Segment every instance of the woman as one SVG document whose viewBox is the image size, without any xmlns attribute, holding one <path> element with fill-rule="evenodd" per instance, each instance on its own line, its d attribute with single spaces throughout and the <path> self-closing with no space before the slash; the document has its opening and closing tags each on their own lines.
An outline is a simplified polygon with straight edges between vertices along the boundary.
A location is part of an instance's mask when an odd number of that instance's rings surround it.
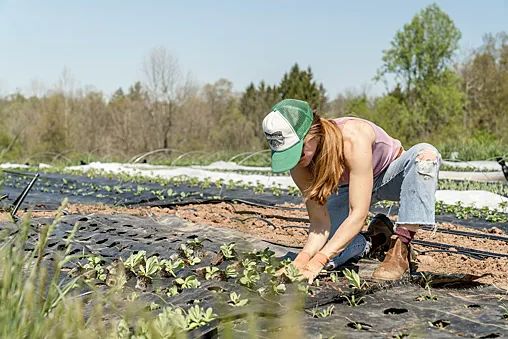
<svg viewBox="0 0 508 339">
<path fill-rule="evenodd" d="M 309 235 L 303 250 L 298 254 L 293 263 L 310 283 L 328 263 L 339 265 L 350 259 L 367 253 L 370 247 L 380 248 L 386 244 L 388 248 L 384 261 L 374 271 L 373 278 L 383 280 L 398 280 L 409 270 L 409 244 L 420 225 L 435 225 L 435 194 L 441 157 L 435 147 L 424 143 L 418 144 L 405 151 L 398 140 L 394 139 L 372 122 L 357 118 L 324 119 L 313 113 L 307 101 L 287 99 L 277 103 L 263 121 L 263 129 L 272 150 L 272 171 L 277 172 L 290 171 L 292 178 L 303 194 L 310 221 Z M 381 200 L 401 201 L 395 233 L 386 227 L 389 222 L 386 217 L 373 221 L 366 235 L 360 233 L 372 204 Z"/>
</svg>

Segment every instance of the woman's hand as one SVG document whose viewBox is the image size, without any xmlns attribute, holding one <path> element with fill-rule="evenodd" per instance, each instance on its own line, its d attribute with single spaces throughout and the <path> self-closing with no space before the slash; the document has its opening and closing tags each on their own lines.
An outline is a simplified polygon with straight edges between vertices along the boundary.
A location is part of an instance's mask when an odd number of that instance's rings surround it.
<svg viewBox="0 0 508 339">
<path fill-rule="evenodd" d="M 305 251 L 301 251 L 293 261 L 292 264 L 301 272 L 302 272 L 304 268 L 310 260 L 311 259 L 311 255 L 307 252 Z M 280 269 L 274 275 L 279 276 L 286 272 L 285 267 L 284 267 Z"/>
<path fill-rule="evenodd" d="M 313 281 L 319 274 L 324 267 L 329 261 L 330 259 L 326 255 L 321 252 L 317 252 L 314 256 L 307 264 L 303 270 L 304 271 L 301 271 L 304 278 L 307 279 L 307 280 L 310 285 Z"/>
</svg>

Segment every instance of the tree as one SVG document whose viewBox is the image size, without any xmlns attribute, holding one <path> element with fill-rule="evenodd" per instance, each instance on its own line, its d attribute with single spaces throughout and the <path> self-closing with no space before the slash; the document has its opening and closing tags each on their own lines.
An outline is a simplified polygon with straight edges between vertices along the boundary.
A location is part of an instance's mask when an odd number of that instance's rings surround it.
<svg viewBox="0 0 508 339">
<path fill-rule="evenodd" d="M 457 49 L 461 34 L 447 14 L 440 9 L 436 4 L 432 4 L 415 15 L 409 24 L 404 25 L 403 29 L 397 32 L 391 43 L 391 47 L 383 52 L 383 65 L 377 74 L 378 79 L 388 74 L 394 74 L 396 79 L 403 89 L 407 99 L 414 99 L 420 90 L 430 83 L 437 83 L 451 64 L 453 55 Z"/>
<path fill-rule="evenodd" d="M 261 127 L 261 123 L 265 115 L 270 112 L 272 107 L 276 104 L 279 99 L 279 94 L 277 86 L 267 86 L 263 80 L 257 87 L 252 83 L 247 87 L 240 100 L 239 108 L 240 112 L 252 126 L 254 126 L 253 132 L 256 139 L 258 139 L 260 144 L 262 145 L 266 142 L 264 134 Z"/>
<path fill-rule="evenodd" d="M 278 87 L 278 91 L 280 95 L 280 100 L 288 98 L 304 100 L 308 102 L 312 108 L 322 112 L 327 99 L 325 90 L 322 84 L 317 84 L 313 78 L 313 74 L 311 68 L 309 67 L 305 70 L 301 70 L 296 62 L 287 74 L 285 73 Z"/>
<path fill-rule="evenodd" d="M 168 149 L 171 136 L 171 132 L 175 116 L 186 94 L 190 81 L 188 78 L 184 79 L 177 59 L 173 56 L 164 47 L 159 47 L 152 50 L 143 65 L 143 69 L 145 77 L 145 86 L 151 102 L 151 107 L 155 124 L 159 131 L 159 137 L 162 142 L 160 146 Z"/>
<path fill-rule="evenodd" d="M 495 35 L 489 34 L 484 37 L 483 45 L 479 48 L 473 51 L 470 57 L 459 69 L 463 79 L 463 89 L 467 96 L 467 105 L 464 113 L 463 124 L 467 130 L 473 127 L 492 133 L 498 138 L 503 138 L 507 139 L 508 126 L 508 35 L 505 31 Z"/>
<path fill-rule="evenodd" d="M 383 66 L 379 69 L 376 79 L 380 80 L 390 74 L 395 76 L 396 88 L 391 95 L 399 100 L 389 100 L 384 103 L 399 103 L 407 107 L 401 110 L 410 112 L 411 118 L 404 118 L 413 132 L 414 136 L 428 138 L 444 131 L 446 124 L 454 124 L 461 115 L 464 98 L 460 89 L 460 83 L 456 74 L 450 70 L 453 56 L 458 47 L 458 43 L 461 34 L 447 14 L 440 9 L 435 3 L 422 10 L 414 16 L 410 23 L 404 25 L 403 29 L 397 32 L 391 43 L 391 47 L 383 52 Z M 395 114 L 391 119 L 398 119 Z M 402 111 L 398 108 L 393 111 Z"/>
</svg>

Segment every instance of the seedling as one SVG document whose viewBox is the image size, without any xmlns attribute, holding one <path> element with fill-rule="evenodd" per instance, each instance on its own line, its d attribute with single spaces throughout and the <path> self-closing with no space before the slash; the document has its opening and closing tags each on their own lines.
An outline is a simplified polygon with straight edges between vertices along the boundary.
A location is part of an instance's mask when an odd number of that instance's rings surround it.
<svg viewBox="0 0 508 339">
<path fill-rule="evenodd" d="M 364 297 L 362 296 L 358 298 L 357 297 L 354 292 L 351 296 L 344 296 L 347 300 L 350 307 L 355 307 L 363 303 Z"/>
<path fill-rule="evenodd" d="M 431 326 L 441 330 L 450 325 L 450 321 L 444 320 L 436 320 L 438 321 L 430 322 L 429 320 L 428 324 Z"/>
<path fill-rule="evenodd" d="M 175 284 L 179 286 L 181 289 L 185 289 L 196 288 L 200 286 L 201 285 L 197 278 L 196 277 L 191 275 L 185 278 L 186 279 L 180 278 L 175 279 Z"/>
<path fill-rule="evenodd" d="M 235 278 L 239 275 L 238 274 L 235 268 L 235 265 L 231 264 L 227 266 L 225 270 L 225 274 L 226 278 Z"/>
<path fill-rule="evenodd" d="M 178 294 L 179 293 L 178 290 L 177 286 L 172 286 L 170 287 L 166 290 L 166 294 L 168 297 L 172 297 Z"/>
<path fill-rule="evenodd" d="M 124 263 L 125 268 L 131 270 L 129 271 L 135 272 L 136 268 L 145 260 L 146 252 L 147 251 L 139 251 L 139 252 L 135 254 L 131 254 L 127 260 Z"/>
<path fill-rule="evenodd" d="M 82 268 L 89 273 L 85 273 L 85 277 L 89 279 L 93 279 L 95 278 L 101 281 L 105 281 L 106 279 L 106 274 L 104 269 L 101 264 L 102 263 L 102 259 L 101 258 L 97 256 L 92 256 L 94 257 L 88 257 L 88 262 Z"/>
<path fill-rule="evenodd" d="M 239 283 L 249 288 L 252 288 L 255 284 L 256 282 L 260 280 L 260 276 L 259 275 L 255 270 L 256 269 L 244 269 L 243 274 L 243 276 L 239 279 Z"/>
<path fill-rule="evenodd" d="M 224 257 L 224 258 L 229 259 L 230 259 L 234 258 L 235 254 L 235 249 L 234 251 L 235 243 L 230 243 L 228 244 L 224 244 L 220 246 L 220 250 Z"/>
<path fill-rule="evenodd" d="M 152 280 L 154 275 L 161 269 L 161 265 L 159 264 L 158 257 L 154 256 L 152 256 L 146 260 L 145 265 L 140 265 L 139 268 L 139 276 L 143 277 L 150 281 Z"/>
<path fill-rule="evenodd" d="M 186 319 L 187 321 L 187 325 L 186 330 L 190 330 L 207 324 L 216 318 L 218 315 L 214 314 L 212 308 L 208 308 L 205 312 L 204 308 L 199 306 L 200 305 L 195 305 L 189 309 Z"/>
<path fill-rule="evenodd" d="M 219 268 L 215 267 L 206 267 L 205 270 L 205 279 L 208 280 L 214 279 L 220 275 L 220 271 Z"/>
<path fill-rule="evenodd" d="M 339 281 L 339 277 L 338 277 L 337 273 L 334 272 L 330 274 L 330 278 L 333 283 L 337 283 Z"/>
<path fill-rule="evenodd" d="M 176 273 L 185 267 L 183 260 L 179 259 L 174 260 L 168 260 L 164 259 L 162 260 L 161 260 L 160 264 L 162 268 L 162 272 L 163 272 L 170 275 L 171 276 L 176 277 Z"/>
<path fill-rule="evenodd" d="M 264 273 L 268 274 L 273 276 L 276 272 L 275 266 L 274 268 L 272 265 L 267 264 L 264 269 Z"/>
<path fill-rule="evenodd" d="M 358 273 L 353 270 L 346 269 L 343 270 L 344 277 L 345 276 L 349 283 L 349 286 L 353 288 L 353 293 L 349 296 L 344 296 L 348 302 L 350 307 L 355 307 L 363 303 L 364 297 L 359 295 L 360 291 L 366 286 L 366 283 L 361 281 L 360 277 L 359 277 Z"/>
<path fill-rule="evenodd" d="M 418 301 L 434 301 L 438 300 L 437 296 L 433 295 L 431 289 L 432 282 L 431 277 L 432 276 L 422 273 L 422 277 L 424 281 L 424 287 L 427 292 L 427 294 L 423 294 L 418 296 L 416 299 Z"/>
<path fill-rule="evenodd" d="M 247 299 L 241 299 L 241 295 L 236 293 L 237 292 L 231 292 L 230 295 L 230 299 L 228 302 L 228 304 L 232 306 L 237 307 L 243 306 L 247 304 L 249 300 Z"/>
<path fill-rule="evenodd" d="M 334 305 L 330 305 L 329 307 L 322 309 L 320 309 L 316 307 L 310 310 L 311 311 L 305 311 L 308 313 L 314 318 L 324 318 L 328 317 L 332 315 L 335 307 Z"/>
<path fill-rule="evenodd" d="M 289 265 L 285 267 L 285 276 L 292 282 L 298 281 L 300 280 L 302 276 L 299 270 L 292 264 Z"/>
<path fill-rule="evenodd" d="M 256 252 L 255 254 L 257 259 L 264 263 L 269 264 L 271 259 L 275 253 L 268 248 L 265 248 L 264 250 Z"/>
<path fill-rule="evenodd" d="M 188 246 L 192 249 L 195 250 L 200 249 L 204 246 L 202 244 L 202 240 L 195 238 L 196 239 L 191 239 L 187 241 Z"/>
<path fill-rule="evenodd" d="M 255 269 L 255 268 L 257 265 L 256 261 L 253 260 L 248 258 L 246 258 L 242 260 L 241 263 L 244 268 L 248 270 L 249 269 Z"/>
<path fill-rule="evenodd" d="M 272 292 L 273 292 L 277 295 L 282 294 L 286 291 L 286 287 L 284 283 L 279 283 L 276 281 L 271 281 L 271 288 Z"/>
<path fill-rule="evenodd" d="M 345 276 L 348 281 L 350 286 L 354 289 L 360 290 L 364 288 L 366 285 L 366 283 L 361 281 L 361 279 L 356 271 L 345 268 L 343 271 L 344 276 Z"/>
<path fill-rule="evenodd" d="M 187 263 L 192 266 L 196 264 L 201 262 L 200 258 L 196 256 L 194 256 L 194 250 L 190 247 L 192 246 L 188 246 L 185 244 L 180 244 L 179 250 L 178 250 L 181 256 L 185 259 L 186 259 Z"/>
</svg>

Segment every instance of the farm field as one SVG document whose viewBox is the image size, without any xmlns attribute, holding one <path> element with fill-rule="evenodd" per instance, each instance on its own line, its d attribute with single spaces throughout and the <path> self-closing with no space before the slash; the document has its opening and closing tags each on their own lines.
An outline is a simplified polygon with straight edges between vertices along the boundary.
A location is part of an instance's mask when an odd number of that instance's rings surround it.
<svg viewBox="0 0 508 339">
<path fill-rule="evenodd" d="M 508 333 L 506 306 L 508 302 L 508 216 L 501 211 L 437 203 L 438 230 L 424 228 L 418 232 L 413 248 L 414 258 L 412 272 L 399 282 L 383 283 L 372 280 L 370 275 L 382 257 L 382 253 L 347 264 L 347 270 L 323 271 L 317 281 L 311 285 L 298 281 L 291 269 L 281 277 L 274 273 L 296 255 L 306 236 L 308 221 L 300 196 L 292 189 L 231 181 L 180 177 L 167 180 L 100 173 L 83 174 L 41 173 L 17 213 L 21 218 L 30 209 L 32 218 L 14 223 L 7 213 L 3 213 L 0 225 L 6 243 L 20 236 L 20 229 L 27 228 L 23 251 L 41 259 L 50 274 L 55 273 L 54 265 L 62 253 L 71 258 L 58 271 L 60 284 L 74 283 L 65 295 L 81 298 L 83 310 L 90 310 L 98 301 L 91 296 L 106 295 L 104 316 L 99 320 L 109 324 L 105 331 L 117 337 L 146 333 L 154 337 L 177 337 L 184 333 L 192 337 L 235 337 L 250 335 L 269 338 L 282 335 L 317 337 L 458 337 L 502 337 Z M 33 171 L 3 172 L 2 205 L 6 211 L 32 179 Z M 397 206 L 387 201 L 374 206 L 371 213 L 384 213 L 395 219 Z M 506 185 L 500 182 L 481 187 L 501 197 L 506 197 Z M 128 312 L 133 303 L 144 311 L 144 324 Z M 49 224 L 51 231 L 43 249 L 38 244 Z M 453 182 L 454 189 L 471 189 L 472 184 Z M 68 200 L 59 218 L 56 211 L 64 199 Z M 86 311 L 84 317 L 91 321 L 93 313 Z"/>
</svg>

